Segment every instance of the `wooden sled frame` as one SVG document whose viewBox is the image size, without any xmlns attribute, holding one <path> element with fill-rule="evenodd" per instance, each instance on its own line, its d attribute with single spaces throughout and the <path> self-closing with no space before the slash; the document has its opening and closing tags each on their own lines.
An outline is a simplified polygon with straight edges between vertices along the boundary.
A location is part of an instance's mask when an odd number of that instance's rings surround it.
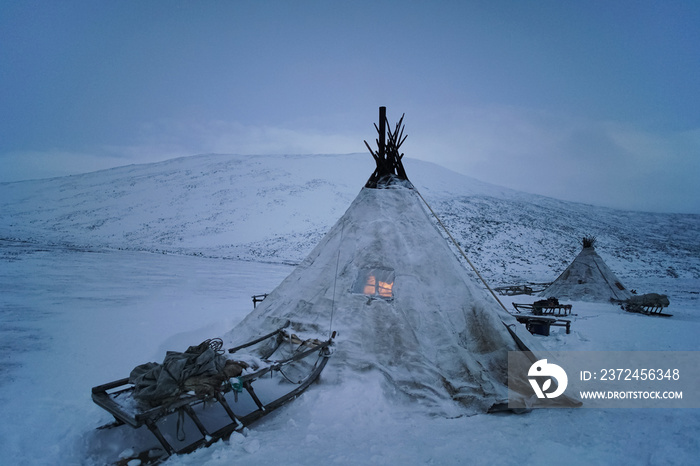
<svg viewBox="0 0 700 466">
<path fill-rule="evenodd" d="M 511 286 L 503 286 L 494 288 L 494 291 L 503 296 L 507 296 L 524 295 L 522 294 L 532 295 L 534 292 L 531 286 L 525 285 L 515 285 Z"/>
<path fill-rule="evenodd" d="M 115 399 L 133 390 L 133 385 L 129 383 L 129 378 L 124 378 L 92 388 L 92 398 L 95 403 L 110 413 L 116 421 L 100 428 L 110 428 L 126 424 L 135 429 L 145 425 L 156 438 L 165 452 L 154 460 L 159 462 L 171 455 L 189 453 L 202 446 L 207 446 L 252 423 L 302 393 L 318 378 L 328 361 L 332 340 L 322 341 L 314 340 L 302 342 L 283 331 L 289 325 L 288 321 L 283 327 L 252 341 L 228 350 L 232 353 L 270 338 L 276 338 L 274 346 L 265 359 L 273 354 L 284 341 L 291 341 L 307 348 L 283 360 L 273 361 L 268 365 L 252 373 L 242 375 L 238 378 L 238 382 L 254 401 L 257 409 L 241 417 L 236 415 L 224 397 L 226 393 L 233 390 L 231 384 L 225 383 L 212 395 L 183 394 L 175 402 L 132 413 L 123 408 Z M 255 392 L 252 382 L 274 371 L 280 371 L 286 366 L 309 356 L 317 351 L 319 356 L 312 370 L 294 389 L 269 403 L 263 404 Z M 201 435 L 198 439 L 180 448 L 175 448 L 165 437 L 157 425 L 159 420 L 174 413 L 190 418 Z M 192 407 L 211 402 L 220 403 L 231 422 L 213 432 L 209 432 Z M 140 453 L 139 458 L 148 452 Z"/>
<path fill-rule="evenodd" d="M 570 334 L 571 325 L 571 321 L 567 319 L 559 319 L 555 317 L 567 316 L 571 314 L 572 305 L 556 305 L 544 306 L 533 304 L 526 304 L 512 303 L 516 313 L 512 313 L 518 322 L 525 325 L 529 333 L 549 336 L 551 326 L 560 326 L 566 328 L 566 334 Z M 533 314 L 522 314 L 521 311 L 529 311 Z"/>
<path fill-rule="evenodd" d="M 665 308 L 664 306 L 647 306 L 636 304 L 624 304 L 622 307 L 625 311 L 633 313 L 637 313 L 645 315 L 667 317 L 672 317 L 673 315 L 668 313 L 662 312 Z"/>
<path fill-rule="evenodd" d="M 523 310 L 532 312 L 535 315 L 542 315 L 565 316 L 570 315 L 572 311 L 572 305 L 568 304 L 562 305 L 544 306 L 540 306 L 532 304 L 511 303 L 517 312 L 522 312 Z"/>
<path fill-rule="evenodd" d="M 551 326 L 560 326 L 566 328 L 566 334 L 570 334 L 571 321 L 564 319 L 557 319 L 552 317 L 521 315 L 514 315 L 517 321 L 525 325 L 527 330 L 531 333 L 549 336 Z"/>
<path fill-rule="evenodd" d="M 532 295 L 543 291 L 552 283 L 535 283 L 531 282 L 523 285 L 511 285 L 501 286 L 493 288 L 497 293 L 504 296 L 527 295 Z"/>
</svg>

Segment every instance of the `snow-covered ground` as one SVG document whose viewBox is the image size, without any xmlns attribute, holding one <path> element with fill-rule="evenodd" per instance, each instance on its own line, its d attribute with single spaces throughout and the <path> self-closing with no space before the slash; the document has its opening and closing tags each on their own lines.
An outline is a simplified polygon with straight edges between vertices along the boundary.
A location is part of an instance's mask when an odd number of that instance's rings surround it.
<svg viewBox="0 0 700 466">
<path fill-rule="evenodd" d="M 126 376 L 136 364 L 161 360 L 167 350 L 178 350 L 228 332 L 252 310 L 251 295 L 270 291 L 294 268 L 287 263 L 298 261 L 345 210 L 371 172 L 371 160 L 355 171 L 353 163 L 341 167 L 352 180 L 337 185 L 314 174 L 312 166 L 343 163 L 345 159 L 291 158 L 309 169 L 291 172 L 283 157 L 266 169 L 258 159 L 234 158 L 238 168 L 228 168 L 214 157 L 197 157 L 167 163 L 118 169 L 72 177 L 0 185 L 0 345 L 0 456 L 2 464 L 102 464 L 109 454 L 129 446 L 107 443 L 96 427 L 111 421 L 110 415 L 90 401 L 90 388 Z M 343 381 L 333 378 L 339 371 L 329 371 L 302 396 L 231 439 L 195 453 L 171 458 L 167 464 L 197 465 L 262 464 L 612 464 L 695 464 L 700 453 L 700 417 L 695 409 L 566 409 L 536 410 L 526 414 L 480 415 L 450 419 L 432 416 L 399 397 L 387 397 L 378 374 L 370 370 Z M 435 206 L 494 285 L 525 279 L 553 279 L 574 256 L 582 234 L 597 234 L 600 254 L 629 288 L 669 294 L 671 319 L 630 314 L 608 304 L 575 303 L 572 333 L 556 328 L 549 337 L 535 337 L 551 350 L 700 350 L 699 216 L 624 213 L 511 192 L 425 168 L 411 177 L 428 201 Z M 245 186 L 258 186 L 253 196 L 238 185 L 259 169 L 261 176 Z M 181 178 L 206 173 L 189 185 Z M 504 300 L 521 302 L 535 299 L 521 296 Z M 314 206 L 312 201 L 321 195 L 327 202 Z"/>
<path fill-rule="evenodd" d="M 88 251 L 36 247 L 24 244 L 3 244 L 0 272 L 2 323 L 0 334 L 2 348 L 0 451 L 4 464 L 102 464 L 101 452 L 129 446 L 102 445 L 96 427 L 111 421 L 110 415 L 90 401 L 90 387 L 123 377 L 138 363 L 162 360 L 166 350 L 184 350 L 187 346 L 224 333 L 252 310 L 251 295 L 271 290 L 291 270 L 290 266 L 208 258 L 121 251 Z M 334 464 L 528 464 L 564 462 L 568 464 L 694 464 L 700 451 L 700 418 L 693 409 L 664 410 L 616 409 L 537 410 L 525 415 L 482 415 L 453 419 L 429 417 L 411 405 L 385 399 L 377 374 L 369 373 L 344 381 L 322 379 L 299 398 L 251 427 L 245 436 L 237 434 L 211 448 L 168 460 L 173 465 L 283 464 L 302 465 L 323 462 Z M 537 337 L 551 349 L 578 350 L 700 350 L 697 336 L 700 330 L 697 301 L 673 302 L 674 317 L 667 319 L 629 314 L 609 305 L 574 303 L 576 314 L 571 335 L 557 328 L 550 337 Z"/>
</svg>

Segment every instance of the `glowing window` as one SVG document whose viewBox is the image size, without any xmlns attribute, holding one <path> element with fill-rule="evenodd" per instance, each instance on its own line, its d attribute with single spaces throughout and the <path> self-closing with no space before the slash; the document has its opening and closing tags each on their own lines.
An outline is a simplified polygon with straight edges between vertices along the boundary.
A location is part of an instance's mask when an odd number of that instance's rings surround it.
<svg viewBox="0 0 700 466">
<path fill-rule="evenodd" d="M 365 269 L 361 270 L 355 283 L 354 292 L 376 297 L 387 298 L 393 298 L 394 271 L 389 269 L 373 268 L 375 269 Z"/>
</svg>

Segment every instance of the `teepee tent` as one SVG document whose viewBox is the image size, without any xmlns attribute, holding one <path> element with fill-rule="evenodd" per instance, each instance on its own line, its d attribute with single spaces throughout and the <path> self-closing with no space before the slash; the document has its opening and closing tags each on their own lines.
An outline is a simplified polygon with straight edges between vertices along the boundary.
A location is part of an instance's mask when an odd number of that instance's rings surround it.
<svg viewBox="0 0 700 466">
<path fill-rule="evenodd" d="M 595 302 L 608 302 L 612 300 L 625 300 L 631 297 L 630 293 L 597 253 L 594 247 L 595 237 L 584 237 L 582 241 L 583 247 L 581 251 L 573 261 L 553 283 L 539 294 L 539 296 L 547 297 L 566 298 L 572 300 Z"/>
<path fill-rule="evenodd" d="M 455 415 L 484 412 L 504 406 L 508 399 L 507 372 L 508 351 L 541 348 L 516 320 L 505 311 L 471 272 L 462 265 L 432 220 L 419 194 L 405 176 L 398 151 L 401 141 L 397 130 L 389 133 L 390 142 L 383 151 L 383 140 L 377 140 L 380 151 L 372 151 L 378 168 L 345 213 L 302 263 L 247 317 L 225 337 L 235 343 L 278 328 L 289 320 L 293 332 L 304 338 L 328 338 L 334 331 L 334 355 L 325 370 L 335 371 L 334 381 L 373 369 L 382 373 L 386 393 L 407 395 L 437 414 Z M 380 123 L 379 134 L 383 136 L 383 127 Z"/>
</svg>

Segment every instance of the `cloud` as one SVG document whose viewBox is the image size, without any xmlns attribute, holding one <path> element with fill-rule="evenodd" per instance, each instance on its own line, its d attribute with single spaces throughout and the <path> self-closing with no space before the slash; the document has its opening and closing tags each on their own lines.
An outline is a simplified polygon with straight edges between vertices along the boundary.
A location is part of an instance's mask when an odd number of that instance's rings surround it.
<svg viewBox="0 0 700 466">
<path fill-rule="evenodd" d="M 312 130 L 270 126 L 246 125 L 238 122 L 214 121 L 205 122 L 164 120 L 156 123 L 151 123 L 141 128 L 141 138 L 135 144 L 94 146 L 80 151 L 58 150 L 12 152 L 0 155 L 4 169 L 0 174 L 0 182 L 61 176 L 82 173 L 132 164 L 151 163 L 178 157 L 209 153 L 219 153 L 256 155 L 353 153 L 366 150 L 362 141 L 362 136 L 348 133 L 329 133 Z"/>
<path fill-rule="evenodd" d="M 130 163 L 126 158 L 118 156 L 58 150 L 48 150 L 44 151 L 19 151 L 2 154 L 0 158 L 3 168 L 0 172 L 0 182 L 6 182 L 64 176 L 100 170 Z"/>
<path fill-rule="evenodd" d="M 361 138 L 357 136 L 345 133 L 327 133 L 313 130 L 271 126 L 255 126 L 242 124 L 238 122 L 215 121 L 204 124 L 196 125 L 193 132 L 194 143 L 208 152 L 221 153 L 234 153 L 267 155 L 290 154 L 306 154 L 310 153 L 325 154 L 358 152 L 364 148 Z"/>
<path fill-rule="evenodd" d="M 625 123 L 577 118 L 520 108 L 502 106 L 473 108 L 462 111 L 453 111 L 441 126 L 430 127 L 425 122 L 416 124 L 422 130 L 412 141 L 411 156 L 432 161 L 469 176 L 515 189 L 562 199 L 618 208 L 671 212 L 700 213 L 700 189 L 696 181 L 700 172 L 700 129 L 682 132 L 656 132 L 642 129 Z"/>
</svg>

